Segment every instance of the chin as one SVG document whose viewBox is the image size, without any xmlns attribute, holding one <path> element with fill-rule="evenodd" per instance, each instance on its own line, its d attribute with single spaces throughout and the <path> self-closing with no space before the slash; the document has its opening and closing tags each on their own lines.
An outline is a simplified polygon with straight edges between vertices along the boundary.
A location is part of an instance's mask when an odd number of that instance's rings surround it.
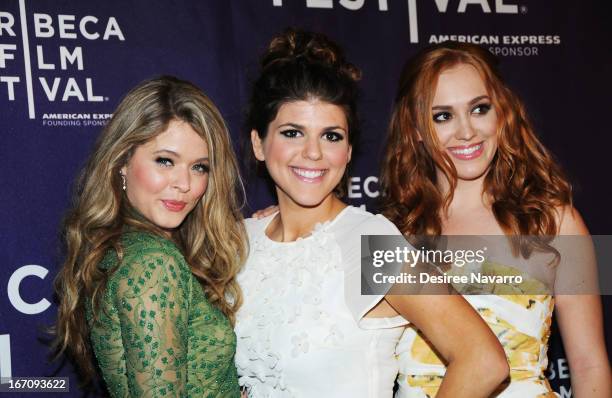
<svg viewBox="0 0 612 398">
<path fill-rule="evenodd" d="M 302 192 L 294 195 L 292 194 L 288 195 L 289 199 L 299 206 L 307 208 L 310 208 L 318 206 L 327 198 L 333 193 L 329 193 L 325 195 L 320 194 L 306 193 Z"/>
<path fill-rule="evenodd" d="M 298 201 L 293 201 L 298 205 L 302 207 L 309 208 L 317 207 L 319 205 L 323 202 L 323 199 L 314 199 L 308 200 L 310 199 L 307 199 Z"/>
<path fill-rule="evenodd" d="M 157 227 L 168 230 L 172 230 L 178 228 L 184 220 L 185 219 L 184 217 L 179 220 L 172 218 L 160 218 L 156 220 L 152 220 Z"/>
<path fill-rule="evenodd" d="M 457 178 L 461 180 L 468 180 L 466 181 L 476 180 L 484 176 L 489 168 L 482 167 L 484 168 L 460 168 L 456 167 L 457 173 Z"/>
</svg>

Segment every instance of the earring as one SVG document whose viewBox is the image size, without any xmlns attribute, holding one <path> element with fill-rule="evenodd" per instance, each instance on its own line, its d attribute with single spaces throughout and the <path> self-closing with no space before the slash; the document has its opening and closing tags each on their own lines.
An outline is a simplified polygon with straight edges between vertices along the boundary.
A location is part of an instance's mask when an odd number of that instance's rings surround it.
<svg viewBox="0 0 612 398">
<path fill-rule="evenodd" d="M 124 174 L 120 172 L 120 175 L 122 179 L 122 190 L 125 191 L 126 191 L 127 187 L 126 182 L 126 178 Z"/>
</svg>

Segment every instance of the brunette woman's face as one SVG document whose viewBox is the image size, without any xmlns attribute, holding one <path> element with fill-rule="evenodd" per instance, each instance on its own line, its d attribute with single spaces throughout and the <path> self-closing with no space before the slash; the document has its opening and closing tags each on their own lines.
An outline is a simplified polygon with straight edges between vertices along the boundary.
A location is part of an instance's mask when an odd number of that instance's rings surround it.
<svg viewBox="0 0 612 398">
<path fill-rule="evenodd" d="M 129 203 L 152 223 L 163 229 L 170 230 L 179 226 L 200 200 L 207 188 L 209 165 L 207 144 L 193 129 L 187 122 L 172 120 L 166 130 L 144 144 L 137 147 L 127 164 L 121 170 L 126 180 L 126 192 Z"/>
<path fill-rule="evenodd" d="M 444 71 L 439 76 L 432 106 L 432 117 L 439 142 L 442 150 L 448 154 L 454 165 L 459 179 L 468 180 L 474 180 L 484 176 L 490 165 L 497 150 L 497 115 L 482 78 L 478 72 L 473 66 L 466 64 L 461 64 Z"/>
<path fill-rule="evenodd" d="M 348 125 L 344 110 L 337 105 L 317 100 L 287 102 L 281 105 L 275 119 L 269 124 L 266 138 L 261 140 L 255 130 L 251 132 L 253 148 L 256 158 L 265 162 L 268 171 L 276 185 L 279 203 L 288 201 L 303 207 L 313 207 L 333 198 L 333 191 L 341 180 L 351 156 L 351 147 L 348 141 Z"/>
</svg>

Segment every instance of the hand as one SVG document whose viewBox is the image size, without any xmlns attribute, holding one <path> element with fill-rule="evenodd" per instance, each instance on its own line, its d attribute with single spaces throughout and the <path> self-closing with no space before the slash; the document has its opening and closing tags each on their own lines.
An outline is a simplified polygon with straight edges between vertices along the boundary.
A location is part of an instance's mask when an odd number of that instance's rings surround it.
<svg viewBox="0 0 612 398">
<path fill-rule="evenodd" d="M 258 219 L 264 218 L 275 213 L 279 211 L 278 205 L 273 205 L 261 210 L 257 210 L 256 212 L 252 214 L 252 217 Z"/>
</svg>

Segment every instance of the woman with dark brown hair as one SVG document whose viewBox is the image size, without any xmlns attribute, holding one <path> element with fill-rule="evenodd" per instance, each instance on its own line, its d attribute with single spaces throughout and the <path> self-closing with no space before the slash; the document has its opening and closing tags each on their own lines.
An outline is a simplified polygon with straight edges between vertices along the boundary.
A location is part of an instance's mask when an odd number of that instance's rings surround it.
<svg viewBox="0 0 612 398">
<path fill-rule="evenodd" d="M 345 204 L 342 199 L 343 181 L 357 136 L 356 95 L 359 70 L 346 60 L 340 48 L 324 35 L 290 29 L 274 38 L 262 59 L 262 70 L 253 87 L 248 121 L 253 153 L 272 179 L 278 199 L 278 211 L 263 218 L 245 221 L 251 249 L 246 264 L 238 279 L 244 294 L 244 303 L 237 315 L 236 332 L 238 339 L 236 358 L 240 384 L 247 388 L 249 397 L 323 397 L 382 398 L 391 396 L 398 369 L 394 351 L 407 319 L 422 328 L 439 351 L 449 359 L 449 366 L 440 397 L 486 397 L 506 376 L 508 371 L 500 345 L 485 324 L 460 296 L 442 296 L 360 295 L 361 234 L 399 235 L 399 231 L 385 218 Z M 479 385 L 463 383 L 469 374 L 480 378 Z"/>
<path fill-rule="evenodd" d="M 521 102 L 501 79 L 493 55 L 476 45 L 449 42 L 426 48 L 408 62 L 402 73 L 394 108 L 382 171 L 384 214 L 406 235 L 509 235 L 521 254 L 551 249 L 551 238 L 561 235 L 589 235 L 579 214 L 572 206 L 571 188 L 554 159 L 535 134 Z M 604 341 L 600 298 L 596 295 L 564 295 L 557 291 L 557 295 L 547 294 L 503 295 L 474 295 L 465 297 L 495 332 L 506 352 L 510 366 L 510 381 L 498 389 L 496 397 L 555 397 L 544 374 L 547 364 L 546 352 L 553 308 L 556 301 L 558 320 L 570 364 L 574 397 L 611 397 L 609 364 Z M 399 397 L 435 397 L 445 373 L 444 363 L 416 327 L 408 327 L 397 348 L 400 360 Z M 506 272 L 513 268 L 500 265 Z"/>
</svg>

